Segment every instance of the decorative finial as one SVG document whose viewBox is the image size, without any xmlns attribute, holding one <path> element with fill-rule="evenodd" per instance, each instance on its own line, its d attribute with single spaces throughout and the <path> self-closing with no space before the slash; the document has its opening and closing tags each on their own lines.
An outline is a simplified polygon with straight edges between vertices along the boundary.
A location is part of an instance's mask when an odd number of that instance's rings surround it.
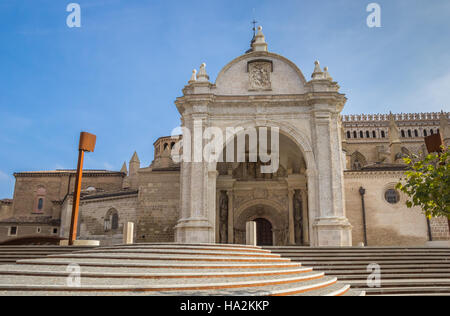
<svg viewBox="0 0 450 316">
<path fill-rule="evenodd" d="M 195 68 L 192 72 L 192 74 L 191 78 L 188 83 L 192 83 L 197 81 L 197 71 Z"/>
<path fill-rule="evenodd" d="M 315 61 L 315 66 L 314 71 L 312 75 L 312 79 L 315 80 L 325 79 L 324 78 L 324 73 L 323 73 L 318 60 Z"/>
<path fill-rule="evenodd" d="M 324 78 L 327 80 L 331 81 L 333 80 L 331 76 L 330 75 L 328 69 L 329 71 L 328 67 L 324 67 Z"/>
<path fill-rule="evenodd" d="M 209 76 L 207 75 L 206 68 L 206 63 L 202 63 L 202 65 L 200 67 L 197 77 L 197 81 L 200 81 L 205 82 L 209 81 Z"/>
<path fill-rule="evenodd" d="M 257 34 L 255 36 L 254 41 L 252 44 L 253 51 L 268 51 L 268 46 L 265 40 L 265 37 L 262 31 L 262 26 L 260 26 L 259 25 Z"/>
</svg>

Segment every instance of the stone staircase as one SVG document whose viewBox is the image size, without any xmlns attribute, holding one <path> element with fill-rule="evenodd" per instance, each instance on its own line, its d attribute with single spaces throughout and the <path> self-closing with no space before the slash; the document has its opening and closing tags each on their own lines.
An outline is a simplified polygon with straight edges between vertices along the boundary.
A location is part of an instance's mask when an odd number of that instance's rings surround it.
<svg viewBox="0 0 450 316">
<path fill-rule="evenodd" d="M 350 289 L 349 285 L 337 282 L 337 278 L 303 266 L 268 250 L 264 250 L 258 247 L 231 245 L 215 245 L 195 244 L 191 245 L 171 244 L 136 244 L 92 249 L 63 254 L 53 254 L 44 258 L 19 260 L 16 264 L 0 266 L 0 295 L 55 295 L 59 296 L 70 295 L 170 295 L 265 296 L 306 295 L 315 296 L 357 296 L 365 293 Z M 80 284 L 72 286 L 76 280 L 73 273 L 78 266 L 80 270 Z"/>
<path fill-rule="evenodd" d="M 368 295 L 389 295 L 395 296 L 399 295 L 418 296 L 450 295 L 450 248 L 400 248 L 382 247 L 360 248 L 317 248 L 295 247 L 264 247 L 269 250 L 291 260 L 313 268 L 317 271 L 325 272 L 328 276 L 337 277 L 340 281 L 350 285 L 354 289 L 365 291 Z M 369 264 L 378 264 L 381 269 L 381 288 L 368 288 L 367 280 L 372 271 L 368 273 L 367 269 Z"/>
<path fill-rule="evenodd" d="M 17 260 L 26 259 L 32 259 L 45 257 L 49 255 L 58 254 L 64 254 L 82 250 L 90 249 L 92 247 L 71 247 L 49 246 L 36 246 L 0 246 L 0 265 L 5 264 L 14 264 Z"/>
</svg>

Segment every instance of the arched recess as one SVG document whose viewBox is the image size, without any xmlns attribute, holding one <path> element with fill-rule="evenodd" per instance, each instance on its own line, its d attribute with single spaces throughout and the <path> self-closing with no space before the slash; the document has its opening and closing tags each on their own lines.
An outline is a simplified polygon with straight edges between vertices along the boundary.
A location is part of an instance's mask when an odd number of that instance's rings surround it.
<svg viewBox="0 0 450 316">
<path fill-rule="evenodd" d="M 310 172 L 317 173 L 317 167 L 313 151 L 313 147 L 309 137 L 288 123 L 272 121 L 273 120 L 257 120 L 238 124 L 232 127 L 232 128 L 236 129 L 240 127 L 244 129 L 253 128 L 278 128 L 281 134 L 289 138 L 297 145 L 301 152 L 305 160 L 306 166 Z M 235 139 L 228 140 L 224 139 L 224 143 L 221 150 L 225 150 L 226 146 Z M 210 171 L 215 171 L 217 167 L 217 163 L 210 164 Z M 225 135 L 225 129 L 222 134 Z M 238 133 L 236 136 L 240 134 Z"/>
<path fill-rule="evenodd" d="M 269 128 L 274 127 L 279 129 L 281 135 L 288 137 L 299 149 L 302 154 L 306 165 L 306 169 L 308 204 L 309 232 L 311 245 L 316 243 L 313 224 L 315 219 L 320 216 L 319 207 L 318 208 L 319 202 L 318 172 L 312 144 L 310 136 L 288 123 L 284 122 L 269 120 L 252 120 L 235 125 L 233 128 L 241 127 L 244 129 L 265 127 Z M 208 204 L 210 210 L 216 210 L 216 181 L 211 181 L 209 187 L 210 191 Z M 210 180 L 217 179 L 218 162 L 208 163 L 208 173 L 210 177 Z M 224 139 L 224 143 L 222 147 L 222 151 L 226 149 L 227 143 L 227 139 Z M 211 221 L 215 223 L 215 219 L 210 218 Z M 226 135 L 224 128 L 223 130 L 223 135 Z M 230 142 L 234 140 L 229 140 Z"/>
<path fill-rule="evenodd" d="M 365 166 L 367 165 L 367 161 L 364 155 L 357 151 L 351 155 L 351 166 L 352 170 L 360 170 Z"/>
<path fill-rule="evenodd" d="M 115 208 L 111 208 L 107 213 L 104 220 L 104 228 L 105 232 L 113 232 L 118 230 L 119 228 L 119 216 L 118 212 Z"/>
<path fill-rule="evenodd" d="M 288 219 L 283 212 L 283 206 L 273 201 L 265 199 L 256 199 L 245 203 L 235 210 L 236 215 L 234 220 L 235 234 L 235 243 L 245 243 L 245 237 L 246 223 L 258 219 L 265 219 L 272 224 L 274 245 L 286 245 L 288 242 Z"/>
</svg>

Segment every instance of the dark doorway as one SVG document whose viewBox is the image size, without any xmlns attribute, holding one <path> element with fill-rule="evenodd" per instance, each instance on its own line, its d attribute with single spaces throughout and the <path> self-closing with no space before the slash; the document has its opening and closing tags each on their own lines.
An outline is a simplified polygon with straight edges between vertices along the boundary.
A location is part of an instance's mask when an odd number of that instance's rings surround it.
<svg viewBox="0 0 450 316">
<path fill-rule="evenodd" d="M 272 246 L 273 244 L 273 239 L 272 224 L 268 221 L 265 219 L 260 218 L 260 219 L 253 220 L 257 223 L 257 244 L 260 246 Z"/>
</svg>

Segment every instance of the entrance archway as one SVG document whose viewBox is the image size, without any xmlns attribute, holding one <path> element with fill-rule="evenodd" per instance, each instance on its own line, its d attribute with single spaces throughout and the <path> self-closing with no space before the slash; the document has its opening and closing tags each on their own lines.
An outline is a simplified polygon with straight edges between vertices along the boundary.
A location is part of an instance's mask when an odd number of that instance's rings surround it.
<svg viewBox="0 0 450 316">
<path fill-rule="evenodd" d="M 257 230 L 256 229 L 257 235 L 257 245 L 260 246 L 273 246 L 273 235 L 272 224 L 267 220 L 263 218 L 259 218 L 254 220 L 256 222 Z"/>
</svg>

